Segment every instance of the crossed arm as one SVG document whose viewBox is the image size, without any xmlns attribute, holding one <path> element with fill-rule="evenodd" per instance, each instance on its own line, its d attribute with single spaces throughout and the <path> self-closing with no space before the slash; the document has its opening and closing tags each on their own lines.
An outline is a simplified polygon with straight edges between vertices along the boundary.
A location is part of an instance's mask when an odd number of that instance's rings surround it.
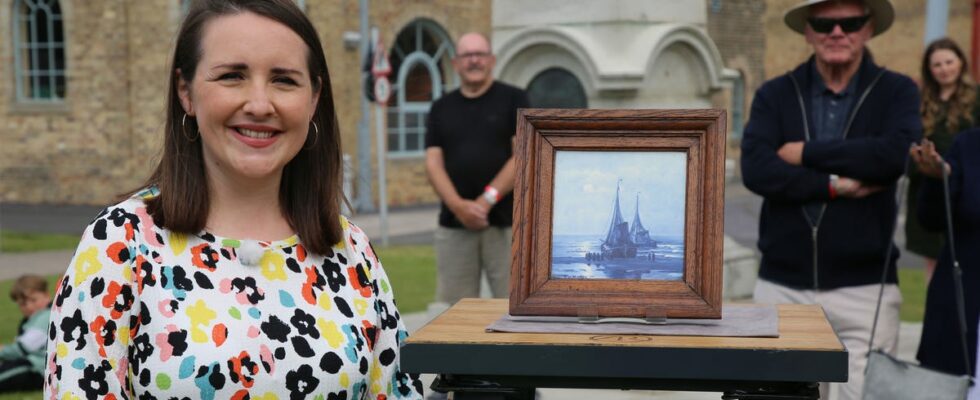
<svg viewBox="0 0 980 400">
<path fill-rule="evenodd" d="M 753 102 L 750 121 L 746 127 L 742 145 L 742 167 L 744 184 L 754 192 L 770 199 L 789 202 L 828 201 L 836 196 L 856 198 L 867 196 L 890 185 L 903 173 L 908 146 L 921 135 L 921 122 L 918 115 L 919 94 L 914 85 L 908 82 L 887 96 L 891 102 L 881 117 L 881 134 L 876 136 L 859 136 L 852 132 L 852 138 L 845 140 L 813 142 L 786 141 L 787 132 L 782 132 L 785 128 L 780 122 L 780 112 L 800 112 L 796 106 L 781 106 L 780 102 L 760 90 Z M 832 185 L 832 174 L 839 177 Z"/>
<path fill-rule="evenodd" d="M 829 183 L 829 189 L 834 193 L 830 196 L 837 196 L 847 198 L 862 198 L 879 191 L 883 190 L 885 186 L 874 185 L 857 179 L 844 176 L 840 176 L 828 175 Z M 806 143 L 802 141 L 795 141 L 793 142 L 788 142 L 779 148 L 777 154 L 782 160 L 791 165 L 798 166 L 802 166 L 802 155 Z"/>
</svg>

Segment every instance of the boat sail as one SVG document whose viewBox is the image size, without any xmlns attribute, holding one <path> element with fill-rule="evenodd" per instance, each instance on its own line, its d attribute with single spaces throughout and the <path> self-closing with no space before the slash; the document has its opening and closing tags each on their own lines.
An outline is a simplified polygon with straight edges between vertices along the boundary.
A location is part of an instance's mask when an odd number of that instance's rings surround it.
<svg viewBox="0 0 980 400">
<path fill-rule="evenodd" d="M 642 224 L 639 214 L 639 195 L 637 192 L 636 201 L 636 207 L 633 219 L 630 225 L 629 234 L 632 242 L 639 247 L 656 247 L 657 243 L 650 237 L 649 232 Z"/>
<path fill-rule="evenodd" d="M 636 255 L 636 247 L 631 238 L 629 226 L 622 216 L 619 204 L 619 181 L 617 181 L 617 189 L 612 217 L 610 223 L 606 236 L 601 246 L 602 259 L 627 258 L 634 258 Z"/>
</svg>

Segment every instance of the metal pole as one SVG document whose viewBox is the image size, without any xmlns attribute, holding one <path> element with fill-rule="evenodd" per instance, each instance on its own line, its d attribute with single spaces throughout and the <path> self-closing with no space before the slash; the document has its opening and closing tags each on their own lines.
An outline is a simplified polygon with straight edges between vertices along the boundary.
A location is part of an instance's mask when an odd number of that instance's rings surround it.
<svg viewBox="0 0 980 400">
<path fill-rule="evenodd" d="M 980 66 L 978 66 L 978 61 L 980 61 L 980 0 L 974 0 L 973 7 L 972 20 L 971 53 L 972 64 L 971 62 L 972 73 L 974 77 L 980 76 Z"/>
<path fill-rule="evenodd" d="M 353 191 L 353 185 L 352 181 L 353 173 L 353 168 L 350 154 L 344 153 L 342 157 L 343 163 L 342 170 L 343 168 L 343 177 L 342 188 L 344 195 L 348 202 L 353 200 L 351 195 Z M 345 201 L 341 206 L 341 213 L 346 216 L 351 216 L 353 212 Z"/>
<path fill-rule="evenodd" d="M 3 245 L 2 234 L 3 230 L 2 227 L 2 223 L 0 223 L 0 254 L 4 253 L 3 252 Z M 0 206 L 2 206 L 2 201 L 0 201 Z"/>
<path fill-rule="evenodd" d="M 388 240 L 387 213 L 388 209 L 387 198 L 386 165 L 386 137 L 387 127 L 385 123 L 386 105 L 390 95 L 390 84 L 387 77 L 390 70 L 385 49 L 380 38 L 378 27 L 372 27 L 371 32 L 371 41 L 374 51 L 371 72 L 375 77 L 373 90 L 376 102 L 375 115 L 376 148 L 378 187 L 379 226 L 381 234 L 381 245 L 388 246 Z"/>
<path fill-rule="evenodd" d="M 389 243 L 388 239 L 387 218 L 387 213 L 388 209 L 386 191 L 386 170 L 385 159 L 386 153 L 384 148 L 385 138 L 385 133 L 384 116 L 386 107 L 380 103 L 376 108 L 376 147 L 378 175 L 379 209 L 381 240 L 381 245 L 387 247 Z"/>
<path fill-rule="evenodd" d="M 937 39 L 944 37 L 946 34 L 949 16 L 949 0 L 928 0 L 926 7 L 926 23 L 924 41 L 926 45 Z"/>
<path fill-rule="evenodd" d="M 370 124 L 370 104 L 364 92 L 365 87 L 369 72 L 362 72 L 360 79 L 361 118 L 358 123 L 358 137 L 357 156 L 358 162 L 357 185 L 357 194 L 354 206 L 358 211 L 370 212 L 374 210 L 371 193 L 371 181 L 370 148 L 371 141 Z M 368 21 L 368 0 L 360 0 L 360 29 L 362 69 L 369 62 L 368 57 L 370 39 Z"/>
</svg>

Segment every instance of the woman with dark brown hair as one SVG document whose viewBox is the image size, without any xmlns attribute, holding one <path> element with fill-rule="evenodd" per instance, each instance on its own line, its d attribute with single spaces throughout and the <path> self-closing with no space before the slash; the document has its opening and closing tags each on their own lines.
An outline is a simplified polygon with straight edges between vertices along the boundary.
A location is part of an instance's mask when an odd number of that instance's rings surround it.
<svg viewBox="0 0 980 400">
<path fill-rule="evenodd" d="M 980 124 L 980 104 L 977 100 L 978 90 L 968 71 L 967 59 L 958 45 L 950 38 L 942 38 L 931 43 L 926 49 L 921 66 L 922 82 L 922 102 L 921 113 L 925 132 L 925 138 L 934 143 L 939 154 L 944 154 L 950 147 L 957 133 Z M 932 275 L 942 244 L 942 234 L 924 229 L 916 216 L 918 201 L 917 195 L 923 183 L 922 174 L 913 171 L 910 175 L 909 191 L 905 230 L 906 234 L 906 248 L 910 251 L 926 258 L 926 275 L 928 280 Z"/>
<path fill-rule="evenodd" d="M 163 156 L 145 188 L 102 212 L 87 229 L 56 296 L 51 316 L 45 398 L 131 399 L 140 398 L 422 398 L 419 378 L 399 371 L 399 344 L 408 335 L 396 309 L 391 285 L 365 234 L 338 213 L 342 197 L 340 139 L 325 56 L 313 25 L 291 0 L 194 0 L 177 36 L 170 79 Z"/>
</svg>

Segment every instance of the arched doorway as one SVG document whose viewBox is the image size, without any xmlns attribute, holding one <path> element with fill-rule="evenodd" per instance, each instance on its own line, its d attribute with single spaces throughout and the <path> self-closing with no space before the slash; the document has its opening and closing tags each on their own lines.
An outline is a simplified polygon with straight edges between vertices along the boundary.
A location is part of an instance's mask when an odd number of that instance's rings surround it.
<svg viewBox="0 0 980 400">
<path fill-rule="evenodd" d="M 388 155 L 403 156 L 421 156 L 424 151 L 425 126 L 431 103 L 440 97 L 450 87 L 455 86 L 455 75 L 452 71 L 451 61 L 455 53 L 453 44 L 445 30 L 433 21 L 418 18 L 400 31 L 390 51 L 390 61 L 394 72 L 392 90 L 393 106 L 388 109 Z"/>
</svg>

